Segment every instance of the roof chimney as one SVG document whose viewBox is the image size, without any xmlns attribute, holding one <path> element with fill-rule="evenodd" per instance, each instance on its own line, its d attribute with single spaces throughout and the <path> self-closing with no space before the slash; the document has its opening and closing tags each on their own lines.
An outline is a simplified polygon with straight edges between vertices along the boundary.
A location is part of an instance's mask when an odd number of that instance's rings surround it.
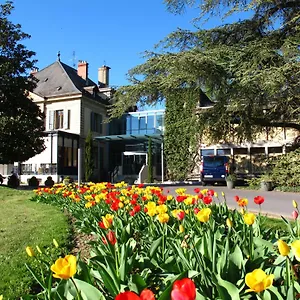
<svg viewBox="0 0 300 300">
<path fill-rule="evenodd" d="M 77 74 L 81 77 L 88 82 L 88 63 L 85 61 L 79 61 L 78 63 Z"/>
<path fill-rule="evenodd" d="M 98 69 L 98 82 L 100 86 L 105 87 L 109 86 L 109 71 L 111 68 L 105 65 L 104 65 Z"/>
</svg>

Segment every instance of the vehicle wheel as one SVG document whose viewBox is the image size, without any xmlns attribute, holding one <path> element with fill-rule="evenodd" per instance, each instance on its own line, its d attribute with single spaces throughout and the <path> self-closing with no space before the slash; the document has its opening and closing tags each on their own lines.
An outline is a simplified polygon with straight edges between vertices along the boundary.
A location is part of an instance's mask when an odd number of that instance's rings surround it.
<svg viewBox="0 0 300 300">
<path fill-rule="evenodd" d="M 202 186 L 206 186 L 208 184 L 206 182 L 202 181 L 201 184 L 202 182 Z"/>
</svg>

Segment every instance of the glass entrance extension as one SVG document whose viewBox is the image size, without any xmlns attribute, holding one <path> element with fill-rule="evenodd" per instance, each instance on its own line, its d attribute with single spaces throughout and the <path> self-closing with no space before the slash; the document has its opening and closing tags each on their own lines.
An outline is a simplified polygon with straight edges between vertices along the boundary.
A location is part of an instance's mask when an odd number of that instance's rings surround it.
<svg viewBox="0 0 300 300">
<path fill-rule="evenodd" d="M 122 157 L 122 165 L 123 175 L 138 175 L 142 167 L 142 166 L 147 164 L 147 153 L 136 152 L 132 152 L 126 151 L 128 152 L 123 152 Z"/>
</svg>

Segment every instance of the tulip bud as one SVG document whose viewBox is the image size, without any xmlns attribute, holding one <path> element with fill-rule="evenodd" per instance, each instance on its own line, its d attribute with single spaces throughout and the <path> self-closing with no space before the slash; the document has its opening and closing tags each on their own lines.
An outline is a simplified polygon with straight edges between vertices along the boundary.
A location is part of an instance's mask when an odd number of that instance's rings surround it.
<svg viewBox="0 0 300 300">
<path fill-rule="evenodd" d="M 42 252 L 39 246 L 37 244 L 36 248 L 39 253 L 42 254 Z"/>
<path fill-rule="evenodd" d="M 57 243 L 56 239 L 53 239 L 53 243 L 56 248 L 60 247 L 59 246 L 58 241 Z"/>
<path fill-rule="evenodd" d="M 214 196 L 217 197 L 218 197 L 218 193 L 216 192 L 214 192 Z"/>
<path fill-rule="evenodd" d="M 221 192 L 222 197 L 226 196 L 225 195 L 225 193 L 223 192 Z"/>
<path fill-rule="evenodd" d="M 287 244 L 287 243 L 281 240 L 278 240 L 278 247 L 280 255 L 284 256 L 288 256 L 288 255 L 290 252 L 290 248 Z"/>
<path fill-rule="evenodd" d="M 293 207 L 296 208 L 298 208 L 298 204 L 294 199 L 293 201 L 292 204 L 293 202 Z"/>
<path fill-rule="evenodd" d="M 227 218 L 226 220 L 226 224 L 230 229 L 233 225 L 233 223 L 230 218 Z"/>
<path fill-rule="evenodd" d="M 180 233 L 183 233 L 184 232 L 184 228 L 183 225 L 180 225 L 179 228 Z"/>
<path fill-rule="evenodd" d="M 298 213 L 295 209 L 292 213 L 292 216 L 295 221 L 298 217 Z"/>
<path fill-rule="evenodd" d="M 28 246 L 26 248 L 26 252 L 29 257 L 34 257 L 35 255 L 35 254 L 32 248 Z"/>
</svg>

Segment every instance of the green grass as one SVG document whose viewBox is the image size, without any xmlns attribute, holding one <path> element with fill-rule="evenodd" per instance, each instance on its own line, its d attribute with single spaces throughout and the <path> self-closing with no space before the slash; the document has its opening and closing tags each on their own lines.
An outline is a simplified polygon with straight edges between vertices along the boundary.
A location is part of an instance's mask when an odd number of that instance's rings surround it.
<svg viewBox="0 0 300 300">
<path fill-rule="evenodd" d="M 21 296 L 29 292 L 34 280 L 25 266 L 25 262 L 34 263 L 34 258 L 29 258 L 25 251 L 26 246 L 32 246 L 34 249 L 37 244 L 43 251 L 48 247 L 52 247 L 52 241 L 54 237 L 63 248 L 66 244 L 70 234 L 68 219 L 58 208 L 48 205 L 32 202 L 29 200 L 33 195 L 33 191 L 23 191 L 0 187 L 0 296 L 2 293 L 5 299 L 17 299 Z"/>
</svg>

